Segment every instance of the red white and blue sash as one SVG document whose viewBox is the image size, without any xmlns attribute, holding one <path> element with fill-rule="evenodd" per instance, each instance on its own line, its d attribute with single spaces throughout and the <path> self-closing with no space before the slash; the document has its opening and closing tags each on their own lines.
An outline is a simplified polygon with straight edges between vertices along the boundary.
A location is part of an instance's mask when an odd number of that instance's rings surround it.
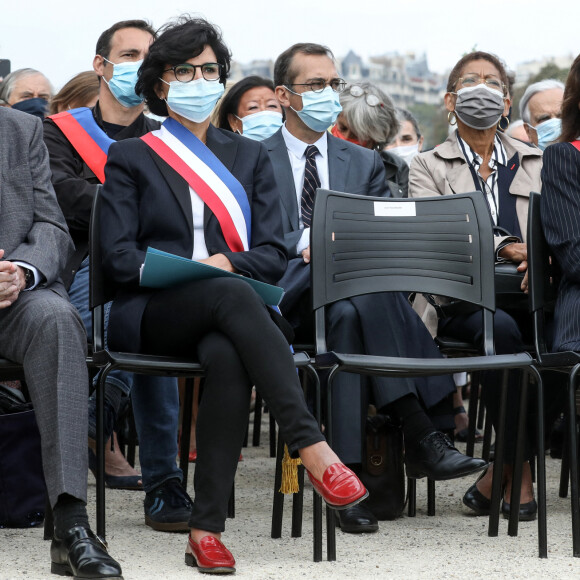
<svg viewBox="0 0 580 580">
<path fill-rule="evenodd" d="M 240 183 L 202 141 L 174 119 L 168 118 L 159 130 L 151 132 L 141 137 L 148 145 L 182 177 L 211 210 L 218 219 L 228 247 L 233 251 L 244 251 L 249 249 L 251 234 L 251 211 L 246 192 Z"/>
<path fill-rule="evenodd" d="M 105 180 L 104 168 L 107 160 L 109 146 L 115 141 L 108 137 L 95 120 L 91 109 L 83 107 L 63 112 L 50 116 L 86 164 L 90 168 L 102 184 Z"/>
</svg>

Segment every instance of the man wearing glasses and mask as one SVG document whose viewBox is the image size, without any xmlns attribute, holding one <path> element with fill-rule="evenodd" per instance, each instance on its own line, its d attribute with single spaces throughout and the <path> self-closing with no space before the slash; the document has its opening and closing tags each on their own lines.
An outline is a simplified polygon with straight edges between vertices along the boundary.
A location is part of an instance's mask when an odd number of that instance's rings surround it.
<svg viewBox="0 0 580 580">
<path fill-rule="evenodd" d="M 44 123 L 44 139 L 49 152 L 53 186 L 75 244 L 76 252 L 68 263 L 63 275 L 72 302 L 80 312 L 89 338 L 92 334 L 91 314 L 88 307 L 89 274 L 88 231 L 94 195 L 102 186 L 108 149 L 111 143 L 129 138 L 136 138 L 159 128 L 160 123 L 144 116 L 143 98 L 135 93 L 138 70 L 155 37 L 155 30 L 144 20 L 130 20 L 116 23 L 101 34 L 97 42 L 93 68 L 101 80 L 97 105 L 91 109 L 84 107 L 53 115 Z M 117 414 L 130 392 L 138 435 L 143 487 L 146 493 L 144 509 L 146 524 L 159 531 L 187 531 L 192 502 L 181 486 L 182 472 L 176 465 L 179 404 L 176 378 L 139 375 L 115 370 L 108 377 L 105 394 L 105 440 L 111 436 Z M 106 472 L 106 482 L 111 487 L 135 489 L 130 483 L 136 476 L 112 476 Z M 89 439 L 96 439 L 95 406 L 91 399 L 89 406 Z"/>
<path fill-rule="evenodd" d="M 341 110 L 339 95 L 347 84 L 338 75 L 332 53 L 328 48 L 315 43 L 294 44 L 276 59 L 274 74 L 276 95 L 286 114 L 285 124 L 276 134 L 264 141 L 275 169 L 280 198 L 286 244 L 290 259 L 288 270 L 279 283 L 287 291 L 280 309 L 306 342 L 312 341 L 312 314 L 309 302 L 310 274 L 310 226 L 316 189 L 321 188 L 363 195 L 384 197 L 389 195 L 383 163 L 378 153 L 330 135 L 327 130 L 334 123 Z M 360 472 L 363 422 L 366 415 L 366 389 L 361 390 L 361 380 L 369 385 L 371 398 L 379 411 L 398 415 L 402 421 L 405 438 L 407 472 L 410 477 L 429 477 L 433 479 L 450 479 L 483 469 L 485 461 L 462 456 L 433 425 L 422 406 L 429 408 L 447 404 L 455 388 L 451 377 L 400 379 L 373 377 L 368 380 L 352 374 L 342 373 L 337 376 L 333 412 L 334 449 L 352 469 Z M 336 351 L 391 356 L 435 357 L 440 355 L 425 327 L 401 293 L 384 293 L 356 297 L 336 302 L 327 310 L 328 347 Z M 363 502 L 338 514 L 343 531 L 354 533 L 373 532 L 378 529 L 377 520 Z"/>
</svg>

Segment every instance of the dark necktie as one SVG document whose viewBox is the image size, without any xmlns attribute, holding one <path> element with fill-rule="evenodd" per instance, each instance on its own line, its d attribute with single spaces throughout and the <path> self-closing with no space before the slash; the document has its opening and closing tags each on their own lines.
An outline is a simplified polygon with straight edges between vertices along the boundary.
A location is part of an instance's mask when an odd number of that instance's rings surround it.
<svg viewBox="0 0 580 580">
<path fill-rule="evenodd" d="M 305 150 L 306 160 L 304 178 L 301 201 L 301 213 L 304 227 L 310 227 L 312 218 L 316 190 L 321 184 L 316 165 L 315 156 L 318 152 L 317 146 L 309 145 Z"/>
</svg>

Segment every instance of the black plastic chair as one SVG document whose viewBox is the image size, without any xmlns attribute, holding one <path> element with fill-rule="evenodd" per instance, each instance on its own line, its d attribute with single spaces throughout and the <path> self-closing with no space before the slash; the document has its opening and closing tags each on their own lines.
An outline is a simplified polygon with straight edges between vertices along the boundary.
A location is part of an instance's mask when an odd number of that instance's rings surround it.
<svg viewBox="0 0 580 580">
<path fill-rule="evenodd" d="M 535 376 L 538 384 L 538 406 L 543 409 L 541 378 L 529 353 L 494 355 L 493 318 L 495 306 L 493 233 L 488 208 L 479 192 L 433 198 L 405 199 L 374 198 L 318 189 L 314 211 L 311 242 L 313 307 L 316 319 L 316 364 L 331 368 L 328 384 L 328 418 L 331 412 L 332 379 L 339 371 L 384 376 L 424 376 L 476 370 L 504 370 L 495 456 L 498 468 L 494 469 L 488 535 L 497 537 L 504 453 L 504 439 L 508 372 L 515 368 Z M 328 352 L 325 337 L 325 306 L 336 301 L 358 295 L 389 291 L 420 292 L 463 300 L 481 309 L 484 329 L 480 356 L 466 358 L 422 359 L 387 357 Z M 543 461 L 538 461 L 539 529 L 540 557 L 546 557 L 545 472 Z M 527 382 L 522 381 L 514 479 L 522 469 L 523 443 Z M 519 488 L 514 487 L 511 503 L 510 531 L 517 530 L 519 510 Z M 335 559 L 335 539 L 334 520 L 327 512 L 328 544 L 329 559 Z M 543 433 L 540 424 L 537 451 L 543 456 Z M 332 421 L 327 419 L 327 436 L 332 442 Z"/>
<path fill-rule="evenodd" d="M 560 277 L 560 270 L 545 239 L 541 221 L 540 193 L 531 192 L 529 200 L 528 235 L 527 239 L 528 249 L 529 301 L 534 323 L 534 334 L 536 354 L 540 370 L 556 370 L 569 374 L 567 409 L 568 437 L 563 458 L 560 491 L 560 496 L 564 498 L 567 494 L 568 473 L 570 477 L 573 550 L 573 557 L 580 557 L 580 506 L 576 409 L 575 397 L 578 374 L 580 370 L 580 353 L 570 351 L 553 353 L 548 351 L 545 329 L 545 315 L 553 311 L 557 295 Z"/>
<path fill-rule="evenodd" d="M 104 449 L 103 433 L 104 401 L 104 388 L 107 376 L 114 368 L 140 374 L 191 378 L 204 375 L 204 369 L 197 361 L 179 358 L 110 351 L 105 344 L 104 308 L 106 303 L 112 300 L 113 294 L 108 290 L 103 270 L 100 243 L 100 197 L 97 192 L 94 199 L 90 227 L 90 276 L 89 305 L 92 311 L 93 321 L 93 363 L 101 368 L 96 391 L 97 421 L 97 439 L 96 444 L 97 466 L 96 498 L 97 516 L 97 534 L 104 542 L 106 535 L 105 512 Z M 193 400 L 193 379 L 186 384 L 180 455 L 181 453 L 180 467 L 183 472 L 183 486 L 187 485 L 189 447 L 190 439 L 191 412 Z"/>
</svg>

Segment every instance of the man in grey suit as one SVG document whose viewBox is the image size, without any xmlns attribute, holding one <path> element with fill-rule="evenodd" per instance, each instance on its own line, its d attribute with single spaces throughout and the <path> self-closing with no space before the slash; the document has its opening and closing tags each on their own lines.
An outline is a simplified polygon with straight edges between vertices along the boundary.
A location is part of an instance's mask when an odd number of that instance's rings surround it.
<svg viewBox="0 0 580 580">
<path fill-rule="evenodd" d="M 286 114 L 285 126 L 264 142 L 272 160 L 279 190 L 286 245 L 290 258 L 288 270 L 279 283 L 287 291 L 280 309 L 299 333 L 306 330 L 312 338 L 312 315 L 309 303 L 310 271 L 310 221 L 317 187 L 370 196 L 389 196 L 383 164 L 379 153 L 331 136 L 327 131 L 341 110 L 338 94 L 346 85 L 338 75 L 332 54 L 328 48 L 315 44 L 303 43 L 292 46 L 277 58 L 274 71 L 276 95 Z M 455 386 L 449 376 L 420 379 L 390 379 L 373 377 L 369 382 L 374 403 L 381 411 L 398 414 L 402 421 L 406 444 L 407 473 L 409 477 L 429 477 L 433 479 L 448 479 L 461 476 L 483 468 L 486 462 L 461 455 L 433 425 L 421 405 L 430 408 L 446 403 Z M 381 293 L 338 301 L 327 309 L 328 347 L 341 352 L 414 357 L 438 356 L 438 351 L 423 324 L 400 293 Z M 351 469 L 360 471 L 362 444 L 367 404 L 361 400 L 361 380 L 355 375 L 343 373 L 338 376 L 333 405 L 333 447 Z M 363 502 L 338 514 L 343 531 L 356 533 L 377 531 L 377 520 Z"/>
<path fill-rule="evenodd" d="M 90 530 L 86 509 L 87 485 L 87 458 L 86 449 L 88 376 L 86 364 L 86 336 L 79 315 L 69 301 L 58 275 L 74 248 L 51 184 L 47 150 L 42 139 L 42 123 L 33 116 L 6 108 L 0 108 L 0 356 L 22 364 L 35 411 L 41 438 L 44 474 L 55 521 L 55 535 L 51 546 L 52 572 L 63 575 L 68 574 L 83 578 L 121 578 L 121 569 Z"/>
</svg>

